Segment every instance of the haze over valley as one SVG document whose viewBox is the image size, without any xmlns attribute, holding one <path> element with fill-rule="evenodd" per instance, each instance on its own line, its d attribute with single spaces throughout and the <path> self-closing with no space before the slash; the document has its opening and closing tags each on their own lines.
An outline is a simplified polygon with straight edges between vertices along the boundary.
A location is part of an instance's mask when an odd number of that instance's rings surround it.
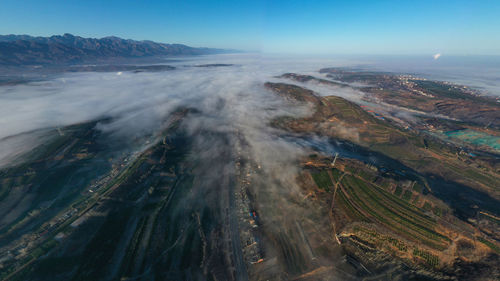
<svg viewBox="0 0 500 281">
<path fill-rule="evenodd" d="M 413 3 L 410 9 L 399 3 L 316 3 L 224 3 L 157 3 L 118 5 L 113 2 L 80 4 L 76 1 L 43 6 L 35 2 L 25 6 L 9 2 L 0 14 L 6 20 L 0 34 L 0 280 L 479 280 L 500 280 L 500 53 L 495 38 L 486 36 L 498 22 L 489 14 L 499 7 L 490 3 L 448 5 Z M 450 24 L 461 24 L 457 19 L 474 24 L 461 29 Z M 55 35 L 69 15 L 63 35 Z M 41 16 L 42 10 L 54 17 Z"/>
</svg>

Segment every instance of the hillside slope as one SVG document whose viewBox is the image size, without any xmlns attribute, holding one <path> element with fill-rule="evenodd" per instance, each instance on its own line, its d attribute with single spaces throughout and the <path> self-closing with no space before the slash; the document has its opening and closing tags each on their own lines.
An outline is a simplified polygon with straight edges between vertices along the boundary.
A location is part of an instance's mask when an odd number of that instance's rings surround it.
<svg viewBox="0 0 500 281">
<path fill-rule="evenodd" d="M 41 37 L 33 37 L 25 35 L 8 35 L 0 36 L 0 65 L 47 64 L 75 63 L 77 62 L 92 61 L 111 58 L 135 58 L 155 56 L 173 56 L 196 55 L 210 54 L 227 52 L 221 49 L 201 48 L 195 48 L 180 44 L 167 44 L 150 41 L 142 41 L 128 40 L 116 37 L 105 37 L 100 39 L 92 38 L 85 38 L 69 34 L 65 34 L 61 36 Z"/>
</svg>

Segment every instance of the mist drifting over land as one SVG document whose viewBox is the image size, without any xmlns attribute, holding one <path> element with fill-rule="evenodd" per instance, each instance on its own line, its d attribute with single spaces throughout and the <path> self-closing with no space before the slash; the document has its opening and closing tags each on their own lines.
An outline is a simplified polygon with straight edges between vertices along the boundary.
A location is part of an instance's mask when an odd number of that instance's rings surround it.
<svg viewBox="0 0 500 281">
<path fill-rule="evenodd" d="M 489 95 L 497 94 L 496 67 L 489 65 L 489 76 L 475 75 L 476 64 L 448 62 L 445 57 L 417 59 L 291 57 L 251 54 L 228 54 L 184 58 L 149 64 L 71 66 L 64 71 L 47 68 L 31 69 L 27 79 L 0 86 L 0 169 L 13 178 L 39 176 L 41 185 L 20 183 L 0 203 L 0 228 L 6 228 L 31 210 L 42 210 L 33 220 L 46 221 L 45 216 L 55 216 L 74 201 L 65 199 L 80 196 L 92 199 L 102 193 L 102 198 L 88 214 L 85 207 L 72 227 L 71 237 L 101 241 L 115 230 L 93 236 L 86 231 L 114 221 L 133 205 L 134 211 L 124 217 L 125 231 L 116 238 L 116 250 L 101 273 L 104 279 L 111 279 L 121 274 L 118 267 L 126 257 L 127 241 L 135 241 L 132 236 L 144 225 L 150 239 L 138 240 L 137 268 L 126 275 L 132 279 L 150 275 L 155 268 L 175 280 L 184 278 L 177 264 L 178 251 L 202 254 L 185 259 L 196 279 L 203 280 L 207 272 L 225 272 L 235 280 L 259 280 L 257 271 L 248 271 L 245 263 L 253 265 L 261 262 L 274 273 L 294 271 L 297 263 L 287 257 L 297 255 L 332 266 L 324 274 L 339 280 L 359 280 L 357 273 L 367 274 L 359 262 L 349 263 L 337 235 L 339 229 L 332 214 L 335 191 L 343 179 L 326 188 L 317 186 L 320 171 L 340 171 L 338 166 L 351 164 L 370 173 L 380 171 L 378 176 L 385 177 L 385 171 L 399 171 L 403 163 L 369 147 L 385 142 L 389 148 L 400 145 L 400 151 L 412 153 L 416 148 L 427 154 L 427 148 L 412 144 L 421 138 L 405 139 L 412 131 L 400 124 L 420 125 L 422 119 L 459 120 L 430 110 L 426 111 L 378 98 L 371 91 L 389 87 L 388 93 L 405 94 L 410 98 L 418 95 L 408 89 L 398 92 L 394 85 L 404 85 L 404 76 L 386 74 L 391 72 L 460 82 Z M 30 232 L 29 224 L 21 225 L 0 242 L 0 248 L 20 244 Z M 415 182 L 417 171 L 408 167 L 404 170 L 410 180 L 400 180 L 405 185 Z M 337 73 L 348 73 L 377 79 L 343 80 Z M 493 198 L 482 196 L 486 210 L 495 210 Z M 467 211 L 463 198 L 453 198 L 452 204 Z M 57 255 L 73 255 L 65 245 Z M 148 240 L 161 246 L 146 250 Z M 83 249 L 92 244 L 82 240 L 78 247 Z M 314 255 L 312 248 L 323 249 L 324 254 Z M 143 220 L 144 213 L 161 219 Z M 289 247 L 297 249 L 295 254 L 287 255 Z M 341 176 L 355 178 L 347 170 Z M 452 86 L 436 83 L 447 91 Z M 50 148 L 51 153 L 43 154 L 45 145 Z M 307 262 L 303 268 L 315 268 Z M 60 189 L 50 194 L 52 186 Z M 158 263 L 172 258 L 172 263 Z M 333 165 L 339 154 L 339 165 Z M 393 177 L 407 176 L 401 172 Z M 405 269 L 396 274 L 407 274 Z M 192 235 L 200 238 L 193 242 Z M 165 241 L 156 237 L 169 237 Z"/>
<path fill-rule="evenodd" d="M 58 128 L 94 120 L 98 121 L 95 128 L 103 134 L 101 141 L 122 152 L 131 153 L 144 150 L 155 141 L 144 141 L 164 129 L 164 122 L 178 109 L 189 109 L 191 113 L 183 119 L 180 126 L 191 142 L 189 156 L 186 162 L 191 168 L 195 186 L 183 200 L 183 205 L 172 212 L 184 219 L 197 210 L 203 208 L 215 211 L 223 206 L 224 199 L 236 177 L 235 163 L 241 160 L 234 157 L 237 151 L 241 152 L 240 157 L 250 160 L 258 166 L 261 176 L 253 191 L 278 199 L 264 204 L 270 211 L 269 216 L 315 212 L 318 208 L 301 206 L 289 202 L 291 197 L 298 196 L 300 188 L 296 181 L 299 159 L 310 151 L 307 147 L 281 137 L 279 129 L 270 126 L 270 121 L 279 116 L 305 116 L 312 113 L 312 108 L 306 105 L 290 104 L 264 87 L 264 82 L 284 80 L 276 77 L 286 72 L 312 73 L 333 63 L 316 60 L 285 60 L 281 58 L 263 60 L 260 56 L 246 55 L 233 55 L 186 59 L 172 64 L 176 69 L 159 72 L 89 72 L 60 74 L 49 79 L 1 88 L 0 109 L 2 113 L 0 139 L 0 165 L 7 166 L 20 162 L 13 160 L 21 158 L 49 138 Z M 14 209 L 14 215 L 26 211 L 33 202 L 30 197 L 16 207 L 5 205 L 0 210 Z M 290 222 L 281 222 L 270 228 L 277 233 Z M 16 219 L 13 214 L 0 223 L 5 225 Z M 222 223 L 223 217 L 217 217 L 214 223 Z M 222 66 L 210 66 L 215 63 L 231 64 Z M 215 247 L 219 239 L 208 242 Z M 116 148 L 115 141 L 126 146 Z M 278 251 L 270 246 L 267 251 Z M 189 245 L 189 240 L 180 242 Z"/>
<path fill-rule="evenodd" d="M 56 74 L 41 81 L 0 87 L 0 163 L 5 166 L 14 156 L 18 156 L 39 144 L 44 130 L 102 118 L 111 118 L 112 122 L 98 125 L 100 130 L 120 134 L 124 137 L 138 137 L 153 133 L 170 113 L 180 107 L 196 108 L 206 114 L 189 126 L 210 126 L 217 130 L 225 130 L 234 125 L 250 128 L 254 126 L 262 128 L 271 117 L 296 113 L 281 112 L 280 101 L 262 87 L 266 81 L 280 81 L 276 77 L 284 73 L 291 72 L 321 76 L 317 71 L 324 67 L 355 67 L 363 69 L 384 69 L 390 71 L 441 77 L 483 90 L 486 94 L 499 95 L 498 67 L 490 63 L 481 73 L 488 72 L 487 76 L 477 74 L 479 63 L 469 58 L 449 58 L 443 57 L 438 60 L 418 58 L 377 57 L 356 59 L 348 57 L 339 58 L 266 56 L 255 54 L 231 54 L 187 58 L 168 63 L 177 69 L 161 72 L 89 72 Z M 309 88 L 321 95 L 335 95 L 358 103 L 363 94 L 355 89 L 311 84 L 295 83 Z M 194 67 L 200 65 L 217 63 L 232 64 L 224 67 Z"/>
<path fill-rule="evenodd" d="M 126 138 L 140 137 L 155 132 L 169 114 L 181 107 L 197 109 L 203 113 L 202 117 L 188 125 L 194 130 L 198 126 L 209 127 L 219 131 L 232 130 L 232 126 L 243 126 L 248 129 L 254 126 L 264 127 L 271 115 L 286 114 L 286 112 L 277 113 L 280 107 L 278 99 L 263 88 L 263 83 L 289 69 L 313 71 L 319 66 L 316 61 L 305 65 L 279 60 L 263 63 L 258 56 L 245 55 L 241 56 L 230 55 L 186 60 L 172 64 L 177 69 L 163 72 L 90 72 L 61 74 L 47 80 L 0 88 L 0 111 L 2 115 L 0 137 L 2 148 L 0 156 L 0 163 L 6 164 L 6 159 L 23 153 L 37 145 L 44 130 L 104 118 L 111 118 L 111 122 L 97 125 L 100 130 L 114 133 Z M 216 62 L 230 63 L 235 65 L 221 67 L 195 67 L 196 65 Z"/>
</svg>

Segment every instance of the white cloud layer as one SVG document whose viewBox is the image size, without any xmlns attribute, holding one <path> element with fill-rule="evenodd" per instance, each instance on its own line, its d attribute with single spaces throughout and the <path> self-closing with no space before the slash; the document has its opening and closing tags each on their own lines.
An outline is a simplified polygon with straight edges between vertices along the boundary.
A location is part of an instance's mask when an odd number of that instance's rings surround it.
<svg viewBox="0 0 500 281">
<path fill-rule="evenodd" d="M 316 60 L 284 60 L 280 58 L 263 58 L 256 55 L 224 55 L 191 58 L 175 63 L 176 70 L 161 72 L 143 72 L 73 73 L 65 74 L 50 80 L 19 85 L 0 87 L 0 163 L 4 163 L 14 155 L 18 155 L 38 144 L 27 140 L 37 140 L 33 136 L 34 132 L 44 129 L 54 128 L 105 117 L 112 117 L 114 122 L 98 127 L 103 130 L 114 131 L 131 136 L 142 135 L 156 131 L 163 119 L 180 106 L 197 108 L 205 114 L 204 118 L 192 123 L 200 122 L 200 126 L 211 122 L 220 123 L 222 119 L 226 124 L 216 124 L 221 131 L 233 126 L 251 127 L 264 122 L 277 112 L 268 108 L 278 108 L 281 101 L 262 87 L 264 82 L 275 80 L 273 77 L 288 71 L 312 71 L 333 63 Z M 191 67 L 195 65 L 210 63 L 233 63 L 228 67 Z M 224 104 L 224 108 L 218 108 L 218 104 Z"/>
</svg>

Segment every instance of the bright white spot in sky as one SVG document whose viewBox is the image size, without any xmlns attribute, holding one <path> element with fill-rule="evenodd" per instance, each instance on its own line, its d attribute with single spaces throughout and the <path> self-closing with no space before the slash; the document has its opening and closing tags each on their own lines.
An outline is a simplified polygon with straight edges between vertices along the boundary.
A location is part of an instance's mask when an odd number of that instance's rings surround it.
<svg viewBox="0 0 500 281">
<path fill-rule="evenodd" d="M 122 72 L 117 72 L 116 75 L 122 75 Z"/>
<path fill-rule="evenodd" d="M 434 60 L 436 60 L 440 58 L 441 54 L 440 53 L 436 53 L 438 54 L 433 55 Z"/>
</svg>

